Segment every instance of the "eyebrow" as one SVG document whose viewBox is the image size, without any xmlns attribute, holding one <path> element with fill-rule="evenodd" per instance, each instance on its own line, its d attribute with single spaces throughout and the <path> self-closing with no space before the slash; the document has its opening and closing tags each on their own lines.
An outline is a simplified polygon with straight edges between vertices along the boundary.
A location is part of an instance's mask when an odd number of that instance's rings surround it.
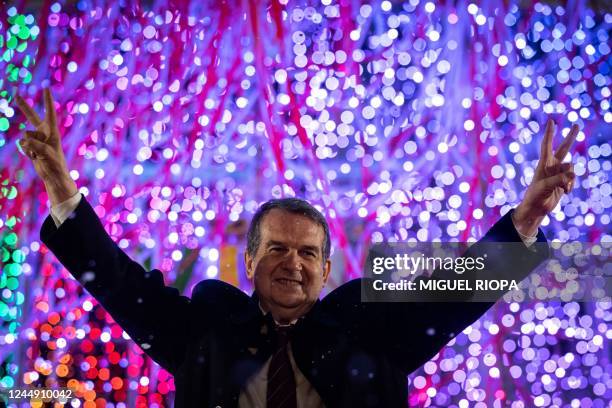
<svg viewBox="0 0 612 408">
<path fill-rule="evenodd" d="M 300 250 L 309 250 L 314 251 L 318 253 L 321 249 L 320 247 L 311 245 L 305 245 L 300 247 Z M 286 244 L 282 242 L 278 241 L 271 240 L 266 243 L 266 248 L 277 245 L 280 246 L 286 246 Z"/>
</svg>

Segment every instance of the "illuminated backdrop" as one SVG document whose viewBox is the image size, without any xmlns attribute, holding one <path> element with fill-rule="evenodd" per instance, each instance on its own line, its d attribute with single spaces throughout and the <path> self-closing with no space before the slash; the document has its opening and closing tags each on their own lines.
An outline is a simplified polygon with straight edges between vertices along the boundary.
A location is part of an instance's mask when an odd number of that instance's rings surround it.
<svg viewBox="0 0 612 408">
<path fill-rule="evenodd" d="M 24 120 L 12 100 L 15 90 L 42 107 L 42 87 L 50 85 L 57 103 L 63 142 L 71 174 L 113 237 L 128 254 L 150 268 L 161 268 L 169 281 L 189 294 L 196 281 L 218 277 L 251 291 L 242 273 L 241 258 L 246 224 L 259 203 L 273 197 L 304 196 L 324 211 L 331 224 L 334 246 L 332 287 L 359 275 L 368 243 L 384 240 L 475 240 L 518 201 L 533 175 L 545 118 L 552 116 L 565 136 L 574 121 L 582 127 L 573 160 L 579 183 L 543 223 L 549 239 L 610 242 L 610 230 L 610 32 L 612 14 L 591 9 L 582 1 L 571 1 L 567 7 L 525 2 L 524 9 L 506 2 L 374 2 L 365 5 L 355 0 L 277 1 L 267 4 L 254 0 L 199 1 L 137 6 L 134 1 L 82 0 L 75 2 L 48 2 L 32 15 L 18 7 L 0 7 L 0 232 L 2 260 L 0 282 L 0 385 L 65 385 L 76 387 L 85 400 L 84 406 L 168 406 L 174 385 L 171 376 L 148 358 L 39 242 L 39 229 L 48 212 L 47 196 L 30 163 L 16 146 Z M 605 406 L 612 397 L 609 354 L 611 307 L 610 303 L 501 302 L 410 378 L 410 404 L 424 406 Z"/>
</svg>

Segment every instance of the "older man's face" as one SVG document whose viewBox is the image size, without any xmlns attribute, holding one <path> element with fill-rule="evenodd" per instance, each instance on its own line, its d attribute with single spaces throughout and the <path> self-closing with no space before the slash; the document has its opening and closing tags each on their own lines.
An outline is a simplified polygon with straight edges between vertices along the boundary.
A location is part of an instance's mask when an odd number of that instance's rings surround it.
<svg viewBox="0 0 612 408">
<path fill-rule="evenodd" d="M 247 254 L 245 258 L 248 277 L 254 280 L 254 284 L 262 305 L 267 310 L 272 312 L 274 317 L 283 316 L 297 318 L 306 313 L 319 296 L 330 272 L 330 260 L 323 262 L 323 247 L 325 236 L 322 226 L 307 217 L 277 209 L 273 209 L 264 216 L 260 228 L 260 244 L 257 252 L 253 258 Z"/>
</svg>

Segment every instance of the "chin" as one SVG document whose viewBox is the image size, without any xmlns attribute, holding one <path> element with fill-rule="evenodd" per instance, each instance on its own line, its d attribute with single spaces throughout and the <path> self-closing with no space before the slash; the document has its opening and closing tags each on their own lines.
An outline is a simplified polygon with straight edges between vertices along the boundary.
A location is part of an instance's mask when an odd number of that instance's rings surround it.
<svg viewBox="0 0 612 408">
<path fill-rule="evenodd" d="M 297 294 L 283 293 L 281 294 L 276 294 L 273 298 L 274 302 L 281 306 L 288 307 L 296 307 L 306 302 L 306 297 L 302 294 Z"/>
</svg>

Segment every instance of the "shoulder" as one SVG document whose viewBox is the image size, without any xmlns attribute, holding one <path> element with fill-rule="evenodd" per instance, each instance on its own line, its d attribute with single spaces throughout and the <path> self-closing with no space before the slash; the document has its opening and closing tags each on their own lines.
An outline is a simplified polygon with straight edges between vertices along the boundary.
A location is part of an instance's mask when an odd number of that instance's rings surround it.
<svg viewBox="0 0 612 408">
<path fill-rule="evenodd" d="M 321 305 L 324 310 L 337 316 L 341 316 L 361 314 L 363 316 L 366 311 L 373 308 L 374 304 L 362 302 L 361 297 L 361 287 L 364 280 L 363 278 L 358 278 L 345 283 L 335 289 L 322 299 Z"/>
<path fill-rule="evenodd" d="M 359 279 L 354 279 L 343 284 L 333 290 L 327 295 L 324 297 L 323 302 L 327 303 L 342 302 L 349 302 L 360 301 L 361 285 L 363 278 L 357 278 Z"/>
<path fill-rule="evenodd" d="M 244 303 L 248 303 L 250 297 L 242 291 L 234 286 L 220 280 L 212 279 L 205 279 L 196 284 L 192 292 L 191 300 L 194 305 L 205 305 L 228 306 L 234 305 L 239 306 Z"/>
</svg>

